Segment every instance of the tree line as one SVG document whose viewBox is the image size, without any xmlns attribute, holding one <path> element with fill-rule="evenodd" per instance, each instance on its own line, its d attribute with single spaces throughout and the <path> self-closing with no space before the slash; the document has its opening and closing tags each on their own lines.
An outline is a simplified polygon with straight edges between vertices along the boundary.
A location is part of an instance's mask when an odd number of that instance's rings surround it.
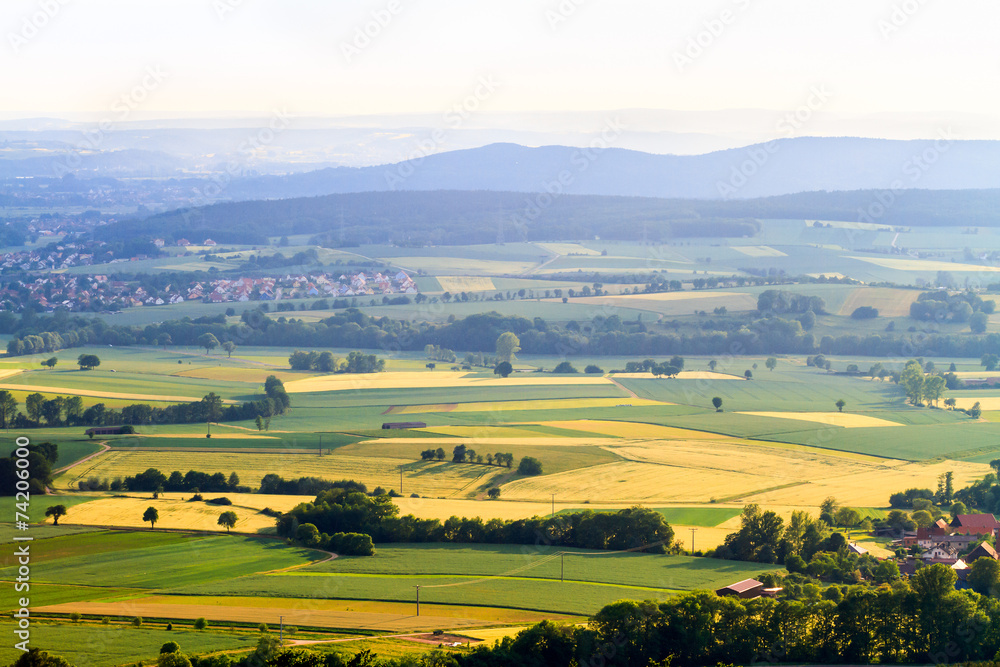
<svg viewBox="0 0 1000 667">
<path fill-rule="evenodd" d="M 387 494 L 371 496 L 352 488 L 335 488 L 318 494 L 313 502 L 300 504 L 277 519 L 277 534 L 294 539 L 301 524 L 312 524 L 320 534 L 357 533 L 369 535 L 374 542 L 437 542 L 511 544 L 540 544 L 601 550 L 620 550 L 633 549 L 653 553 L 669 553 L 678 549 L 673 540 L 674 532 L 661 514 L 652 510 L 636 507 L 605 513 L 585 511 L 545 518 L 510 520 L 453 517 L 443 522 L 437 519 L 419 519 L 411 515 L 399 516 L 399 509 Z"/>
<path fill-rule="evenodd" d="M 141 403 L 128 405 L 118 409 L 107 407 L 101 402 L 84 409 L 80 396 L 67 397 L 59 396 L 49 399 L 36 392 L 25 398 L 25 414 L 18 410 L 18 401 L 8 390 L 0 390 L 0 427 L 30 428 L 41 427 L 43 419 L 46 426 L 108 426 L 215 422 L 226 421 L 259 420 L 258 428 L 265 429 L 273 416 L 284 414 L 292 403 L 280 379 L 272 375 L 265 380 L 265 396 L 259 399 L 225 406 L 221 398 L 212 391 L 199 401 L 156 407 Z"/>
</svg>

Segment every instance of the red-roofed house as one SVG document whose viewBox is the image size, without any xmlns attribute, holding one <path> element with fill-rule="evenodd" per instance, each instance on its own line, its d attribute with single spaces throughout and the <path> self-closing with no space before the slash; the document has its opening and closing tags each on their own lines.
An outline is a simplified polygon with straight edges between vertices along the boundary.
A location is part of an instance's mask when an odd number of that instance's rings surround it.
<svg viewBox="0 0 1000 667">
<path fill-rule="evenodd" d="M 993 514 L 985 513 L 987 514 L 975 514 L 957 515 L 950 525 L 955 533 L 997 536 L 1000 531 L 1000 523 Z"/>
<path fill-rule="evenodd" d="M 747 579 L 716 590 L 716 594 L 720 596 L 733 596 L 745 599 L 755 599 L 763 596 L 770 597 L 774 597 L 783 589 L 779 588 L 765 588 L 763 583 L 753 579 Z"/>
</svg>

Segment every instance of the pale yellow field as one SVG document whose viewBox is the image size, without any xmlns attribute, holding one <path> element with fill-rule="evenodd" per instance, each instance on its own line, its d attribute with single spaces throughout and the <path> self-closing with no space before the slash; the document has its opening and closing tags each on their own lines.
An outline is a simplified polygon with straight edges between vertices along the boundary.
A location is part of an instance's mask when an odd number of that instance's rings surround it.
<svg viewBox="0 0 1000 667">
<path fill-rule="evenodd" d="M 842 504 L 859 507 L 885 507 L 888 503 L 888 495 L 895 490 L 911 488 L 935 488 L 939 476 L 946 472 L 954 472 L 954 488 L 961 488 L 981 479 L 991 471 L 988 465 L 956 461 L 947 461 L 933 464 L 909 463 L 884 470 L 874 470 L 847 477 L 832 476 L 825 479 L 817 479 L 803 486 L 775 490 L 747 496 L 746 501 L 767 505 L 776 504 L 787 505 L 802 504 L 815 506 L 828 496 L 835 496 Z"/>
<path fill-rule="evenodd" d="M 561 256 L 570 255 L 572 254 L 577 255 L 600 256 L 601 254 L 599 251 L 588 248 L 578 244 L 568 243 L 536 243 L 536 245 L 548 251 Z"/>
<path fill-rule="evenodd" d="M 491 624 L 496 621 L 439 616 L 422 613 L 419 618 L 412 613 L 412 604 L 407 612 L 400 608 L 400 613 L 387 613 L 317 610 L 312 601 L 288 600 L 288 607 L 255 608 L 244 605 L 241 600 L 233 600 L 233 606 L 213 606 L 207 611 L 205 605 L 191 604 L 179 597 L 176 603 L 147 603 L 137 600 L 122 602 L 77 602 L 39 607 L 39 611 L 58 613 L 77 612 L 99 616 L 139 616 L 147 618 L 194 619 L 207 615 L 213 621 L 274 624 L 276 616 L 283 616 L 285 624 L 290 624 L 335 628 L 352 628 L 402 632 L 411 631 L 428 631 L 440 628 L 460 628 Z"/>
<path fill-rule="evenodd" d="M 13 369 L 4 369 L 0 370 L 0 378 L 4 378 L 19 374 L 24 370 L 19 368 L 15 368 Z"/>
<path fill-rule="evenodd" d="M 818 221 L 825 225 L 829 225 L 835 228 L 862 230 L 871 231 L 892 231 L 892 228 L 887 226 L 873 223 L 866 223 L 854 221 Z M 815 220 L 805 220 L 807 225 L 812 226 Z"/>
<path fill-rule="evenodd" d="M 446 462 L 426 462 L 403 458 L 328 455 L 321 457 L 311 454 L 237 452 L 127 451 L 112 450 L 69 470 L 55 481 L 57 487 L 75 489 L 78 481 L 93 477 L 113 479 L 143 472 L 149 468 L 155 468 L 168 475 L 175 470 L 185 473 L 192 469 L 210 473 L 221 472 L 227 475 L 235 471 L 243 485 L 257 487 L 265 474 L 274 473 L 287 479 L 309 476 L 330 480 L 350 479 L 367 485 L 370 490 L 378 486 L 399 490 L 400 466 L 403 470 L 404 493 L 448 497 L 465 497 L 496 477 L 504 475 L 507 470 L 489 466 L 468 465 L 456 466 Z M 458 439 L 447 439 L 452 447 L 460 443 Z"/>
<path fill-rule="evenodd" d="M 727 297 L 750 297 L 746 294 L 737 292 L 697 291 L 674 291 L 672 292 L 663 292 L 644 294 L 638 294 L 618 295 L 612 298 L 616 300 L 628 301 L 679 301 L 722 298 Z M 587 297 L 591 299 L 600 299 L 607 300 L 611 297 Z M 574 299 L 575 302 L 581 299 Z"/>
<path fill-rule="evenodd" d="M 84 503 L 71 507 L 65 517 L 61 519 L 60 524 L 137 527 L 150 524 L 141 520 L 146 508 L 151 506 L 157 509 L 159 517 L 156 527 L 163 528 L 214 531 L 225 531 L 217 524 L 221 512 L 232 511 L 236 513 L 238 521 L 233 530 L 245 533 L 272 531 L 275 524 L 274 518 L 259 513 L 259 509 L 238 506 L 235 494 L 205 494 L 206 498 L 225 495 L 235 502 L 232 506 L 209 505 L 203 502 L 187 502 L 176 497 L 152 499 L 150 494 L 143 497 L 105 498 Z"/>
<path fill-rule="evenodd" d="M 962 272 L 984 272 L 989 273 L 1000 272 L 1000 267 L 969 264 L 932 260 L 893 258 L 881 258 L 854 256 L 848 258 L 867 262 L 881 267 L 904 271 L 918 271 L 935 272 L 939 271 Z"/>
<path fill-rule="evenodd" d="M 708 371 L 682 371 L 673 379 L 701 379 L 724 380 L 735 380 L 746 381 L 744 376 Z M 616 379 L 654 379 L 654 376 L 647 371 L 642 373 L 615 373 L 612 377 Z"/>
<path fill-rule="evenodd" d="M 471 376 L 462 372 L 415 372 L 400 371 L 368 374 L 342 374 L 328 375 L 292 381 L 285 384 L 285 388 L 288 393 L 298 393 L 355 390 L 365 388 L 381 388 L 469 387 L 532 386 L 561 385 L 590 385 L 609 384 L 610 380 L 602 376 L 590 376 L 582 375 L 578 377 L 556 376 L 548 376 L 541 374 L 515 374 L 507 378 Z"/>
<path fill-rule="evenodd" d="M 885 317 L 905 317 L 909 315 L 911 304 L 915 302 L 921 292 L 917 290 L 908 290 L 887 288 L 863 287 L 852 290 L 837 313 L 842 316 L 850 316 L 858 307 L 865 306 L 876 307 L 879 311 L 879 315 Z"/>
<path fill-rule="evenodd" d="M 495 446 L 518 445 L 537 447 L 561 447 L 600 446 L 614 444 L 619 440 L 609 437 L 565 437 L 536 435 L 536 437 L 448 437 L 436 438 L 432 437 L 398 438 L 394 437 L 390 442 L 402 444 L 421 444 L 448 449 L 460 444 L 473 445 L 475 449 L 484 446 Z M 358 443 L 349 447 L 371 443 L 385 442 L 380 440 L 371 440 Z"/>
<path fill-rule="evenodd" d="M 511 500 L 543 500 L 553 494 L 567 502 L 600 501 L 655 503 L 667 502 L 702 503 L 730 497 L 733 502 L 759 502 L 768 506 L 775 505 L 815 507 L 831 494 L 842 503 L 855 506 L 886 506 L 889 492 L 896 488 L 934 487 L 940 473 L 954 471 L 956 485 L 963 486 L 989 472 L 988 465 L 952 461 L 930 465 L 872 459 L 859 459 L 823 454 L 807 448 L 787 449 L 735 441 L 703 441 L 657 441 L 639 444 L 605 445 L 606 449 L 629 460 L 546 476 L 516 480 L 502 486 L 503 498 Z"/>
<path fill-rule="evenodd" d="M 490 276 L 495 275 L 516 275 L 526 273 L 538 265 L 534 262 L 489 260 L 480 260 L 464 258 L 436 257 L 396 257 L 383 260 L 405 270 L 412 271 L 422 269 L 432 276 L 442 273 L 449 275 L 461 274 Z"/>
<path fill-rule="evenodd" d="M 225 439 L 243 439 L 266 440 L 281 440 L 276 436 L 262 435 L 251 432 L 221 432 L 217 431 L 213 434 L 211 439 L 206 438 L 206 443 L 210 445 L 210 440 Z M 155 434 L 143 432 L 139 434 L 146 438 L 167 438 L 190 437 L 205 437 L 207 431 L 203 430 L 182 432 L 159 433 Z M 221 424 L 217 426 L 226 426 Z"/>
<path fill-rule="evenodd" d="M 1000 397 L 994 396 L 986 397 L 964 397 L 956 398 L 956 407 L 962 409 L 968 409 L 978 402 L 982 410 L 987 411 L 991 411 L 1000 410 Z"/>
<path fill-rule="evenodd" d="M 487 277 L 457 276 L 438 276 L 437 279 L 443 291 L 454 293 L 466 292 L 489 291 L 495 290 L 496 288 L 491 278 Z"/>
<path fill-rule="evenodd" d="M 425 432 L 471 439 L 475 440 L 481 438 L 519 438 L 523 439 L 545 437 L 534 431 L 502 426 L 478 425 L 476 426 L 443 426 L 431 427 L 418 430 Z"/>
<path fill-rule="evenodd" d="M 311 373 L 267 368 L 253 368 L 223 367 L 217 366 L 185 370 L 172 374 L 177 376 L 204 379 L 213 379 L 263 384 L 268 376 L 273 375 L 284 382 L 302 379 L 315 375 Z"/>
<path fill-rule="evenodd" d="M 202 397 L 139 394 L 131 393 L 121 393 L 77 388 L 25 385 L 0 384 L 0 389 L 6 389 L 14 391 L 21 391 L 44 392 L 52 393 L 56 391 L 61 395 L 73 395 L 120 399 L 128 399 L 134 401 L 157 402 L 193 402 L 200 401 Z M 233 400 L 224 400 L 223 403 L 233 403 Z"/>
<path fill-rule="evenodd" d="M 735 250 L 745 255 L 753 257 L 785 257 L 787 254 L 767 246 L 731 246 L 733 250 Z"/>
<path fill-rule="evenodd" d="M 885 427 L 900 426 L 902 424 L 864 415 L 838 412 L 738 412 L 742 414 L 783 419 L 790 419 L 813 422 L 848 428 Z"/>
<path fill-rule="evenodd" d="M 613 407 L 621 405 L 639 406 L 670 405 L 670 403 L 645 399 L 621 398 L 583 398 L 579 399 L 546 399 L 531 401 L 506 401 L 396 406 L 391 407 L 385 414 L 415 414 L 433 412 L 495 412 L 570 409 L 581 409 L 603 407 Z"/>
<path fill-rule="evenodd" d="M 620 438 L 637 439 L 654 439 L 671 440 L 675 439 L 692 440 L 732 440 L 733 438 L 718 434 L 637 422 L 605 420 L 564 420 L 538 422 L 543 425 L 589 432 Z"/>
</svg>

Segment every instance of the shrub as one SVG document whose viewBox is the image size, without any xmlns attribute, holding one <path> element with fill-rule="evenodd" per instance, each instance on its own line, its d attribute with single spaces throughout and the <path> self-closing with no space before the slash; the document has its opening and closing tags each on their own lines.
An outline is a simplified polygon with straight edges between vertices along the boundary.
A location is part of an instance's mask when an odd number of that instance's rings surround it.
<svg viewBox="0 0 1000 667">
<path fill-rule="evenodd" d="M 160 654 L 171 653 L 175 653 L 181 651 L 179 646 L 175 641 L 171 641 L 163 644 L 160 649 Z"/>
<path fill-rule="evenodd" d="M 193 627 L 198 630 L 203 630 L 207 628 L 208 624 L 207 619 L 203 617 L 200 617 L 194 621 Z"/>
<path fill-rule="evenodd" d="M 228 505 L 232 505 L 232 501 L 225 497 L 220 497 L 209 499 L 205 501 L 208 504 L 230 506 Z"/>
<path fill-rule="evenodd" d="M 101 618 L 101 623 L 105 625 L 110 625 L 111 620 L 109 616 L 105 616 Z"/>
<path fill-rule="evenodd" d="M 260 623 L 257 627 L 258 631 L 262 633 L 266 633 L 269 632 L 269 628 L 267 624 L 265 623 Z"/>
<path fill-rule="evenodd" d="M 200 493 L 195 493 L 191 498 L 189 501 L 190 502 L 203 501 L 203 497 Z"/>
<path fill-rule="evenodd" d="M 131 625 L 135 627 L 141 627 L 143 623 L 143 619 L 142 618 L 137 616 L 138 617 L 133 618 Z"/>
<path fill-rule="evenodd" d="M 539 475 L 543 474 L 543 469 L 541 461 L 533 457 L 524 457 L 520 459 L 517 473 L 524 475 Z"/>
<path fill-rule="evenodd" d="M 596 365 L 591 364 L 586 367 L 584 372 L 588 374 L 602 374 L 604 373 L 603 369 Z"/>
<path fill-rule="evenodd" d="M 75 612 L 71 614 L 70 615 L 70 619 L 75 623 L 80 621 L 82 617 L 80 613 Z"/>
<path fill-rule="evenodd" d="M 578 370 L 568 361 L 563 361 L 554 368 L 552 372 L 556 374 L 569 374 L 578 373 Z"/>
</svg>

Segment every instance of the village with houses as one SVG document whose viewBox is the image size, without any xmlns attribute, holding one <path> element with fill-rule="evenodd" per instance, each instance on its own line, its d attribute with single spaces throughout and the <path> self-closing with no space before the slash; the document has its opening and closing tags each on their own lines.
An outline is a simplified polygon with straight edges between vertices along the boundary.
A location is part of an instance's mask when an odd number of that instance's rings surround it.
<svg viewBox="0 0 1000 667">
<path fill-rule="evenodd" d="M 169 284 L 160 290 L 144 287 L 136 281 L 113 280 L 107 275 L 50 274 L 32 278 L 26 277 L 5 283 L 0 288 L 0 302 L 5 310 L 18 312 L 28 305 L 36 306 L 36 310 L 48 311 L 61 307 L 73 312 L 91 312 L 114 311 L 132 307 L 157 306 L 191 301 L 209 303 L 264 301 L 278 301 L 291 299 L 368 297 L 417 294 L 418 290 L 412 278 L 402 271 L 387 275 L 379 272 L 340 274 L 318 273 L 257 277 L 222 278 Z"/>
</svg>

